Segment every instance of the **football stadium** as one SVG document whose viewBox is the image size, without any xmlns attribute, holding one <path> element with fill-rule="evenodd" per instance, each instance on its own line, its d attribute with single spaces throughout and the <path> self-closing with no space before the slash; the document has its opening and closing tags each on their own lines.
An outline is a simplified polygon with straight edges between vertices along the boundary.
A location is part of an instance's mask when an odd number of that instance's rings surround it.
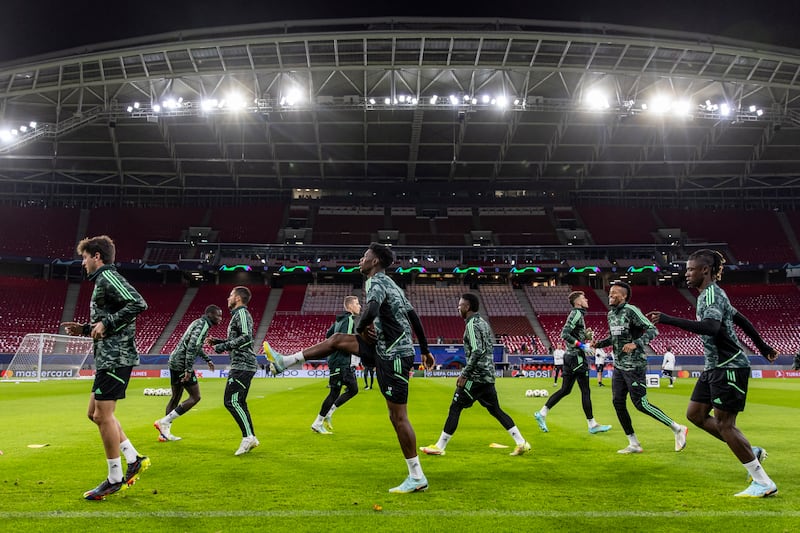
<svg viewBox="0 0 800 533">
<path fill-rule="evenodd" d="M 147 35 L 0 63 L 0 487 L 0 529 L 7 531 L 258 531 L 443 531 L 594 530 L 669 531 L 724 527 L 733 530 L 790 531 L 800 518 L 795 424 L 800 414 L 800 50 L 727 37 L 626 25 L 511 19 L 393 17 L 258 23 Z"/>
</svg>

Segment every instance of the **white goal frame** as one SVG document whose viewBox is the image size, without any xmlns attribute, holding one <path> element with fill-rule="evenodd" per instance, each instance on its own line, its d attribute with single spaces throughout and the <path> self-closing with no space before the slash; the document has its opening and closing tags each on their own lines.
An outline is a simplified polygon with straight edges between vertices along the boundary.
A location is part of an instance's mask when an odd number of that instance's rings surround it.
<svg viewBox="0 0 800 533">
<path fill-rule="evenodd" d="M 34 333 L 25 335 L 9 365 L 2 373 L 1 382 L 36 382 L 49 379 L 77 379 L 81 377 L 80 370 L 86 365 L 88 359 L 93 364 L 93 340 L 88 337 L 73 336 L 43 333 Z"/>
</svg>

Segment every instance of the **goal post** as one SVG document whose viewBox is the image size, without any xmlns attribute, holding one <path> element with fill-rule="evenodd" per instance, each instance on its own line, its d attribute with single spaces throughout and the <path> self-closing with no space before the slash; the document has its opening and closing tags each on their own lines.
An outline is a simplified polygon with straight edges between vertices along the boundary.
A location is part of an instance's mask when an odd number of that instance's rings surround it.
<svg viewBox="0 0 800 533">
<path fill-rule="evenodd" d="M 0 382 L 41 381 L 45 379 L 75 379 L 80 378 L 80 371 L 88 360 L 93 362 L 93 343 L 92 338 L 42 333 L 26 334 L 11 361 L 0 377 Z"/>
</svg>

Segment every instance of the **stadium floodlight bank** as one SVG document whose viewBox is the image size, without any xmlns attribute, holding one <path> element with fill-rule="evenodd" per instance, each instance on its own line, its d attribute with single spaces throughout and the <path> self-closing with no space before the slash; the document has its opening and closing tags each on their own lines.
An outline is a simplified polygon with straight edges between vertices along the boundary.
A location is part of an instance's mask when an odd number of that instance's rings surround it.
<svg viewBox="0 0 800 533">
<path fill-rule="evenodd" d="M 76 379 L 81 377 L 80 372 L 84 365 L 93 363 L 93 343 L 92 338 L 42 333 L 26 334 L 8 367 L 2 374 L 0 382 L 36 382 L 46 379 Z"/>
</svg>

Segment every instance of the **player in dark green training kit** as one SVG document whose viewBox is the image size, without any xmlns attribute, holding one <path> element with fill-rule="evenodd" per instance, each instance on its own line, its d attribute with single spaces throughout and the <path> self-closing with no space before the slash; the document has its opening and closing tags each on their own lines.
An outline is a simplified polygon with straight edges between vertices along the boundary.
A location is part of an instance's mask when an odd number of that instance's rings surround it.
<svg viewBox="0 0 800 533">
<path fill-rule="evenodd" d="M 88 416 L 98 427 L 102 439 L 108 466 L 108 477 L 96 487 L 83 493 L 86 500 L 102 500 L 107 496 L 134 484 L 142 472 L 150 466 L 150 459 L 139 454 L 126 435 L 115 415 L 116 401 L 124 398 L 132 369 L 139 364 L 139 357 L 135 343 L 135 317 L 147 309 L 147 304 L 141 296 L 114 267 L 115 245 L 109 236 L 103 235 L 80 240 L 77 249 L 89 279 L 95 283 L 90 305 L 90 323 L 66 322 L 62 324 L 69 335 L 82 335 L 91 336 L 94 342 L 94 356 L 96 372 L 88 408 Z M 120 452 L 126 457 L 127 469 L 123 477 Z"/>
<path fill-rule="evenodd" d="M 251 291 L 242 285 L 233 288 L 228 297 L 227 303 L 231 314 L 231 319 L 228 327 L 226 339 L 207 338 L 207 344 L 213 347 L 216 353 L 229 352 L 230 360 L 230 367 L 224 395 L 224 405 L 231 414 L 239 427 L 242 435 L 242 440 L 234 455 L 242 455 L 261 444 L 255 435 L 247 402 L 247 398 L 252 380 L 258 368 L 257 361 L 253 348 L 253 319 L 247 307 L 251 299 Z"/>
<path fill-rule="evenodd" d="M 586 353 L 591 354 L 591 347 L 588 343 L 591 339 L 591 331 L 586 329 L 584 316 L 588 307 L 588 299 L 583 291 L 574 291 L 568 295 L 569 302 L 573 307 L 561 331 L 561 336 L 568 348 L 564 357 L 562 384 L 561 388 L 552 395 L 541 409 L 533 414 L 541 430 L 547 433 L 546 417 L 550 410 L 566 396 L 570 394 L 576 381 L 581 392 L 582 408 L 586 417 L 589 433 L 594 434 L 610 431 L 611 425 L 599 425 L 594 419 L 589 380 L 589 364 Z"/>
<path fill-rule="evenodd" d="M 323 402 L 318 414 L 310 429 L 321 434 L 328 434 L 333 433 L 332 416 L 335 411 L 358 393 L 358 383 L 352 366 L 351 353 L 343 350 L 338 350 L 328 356 L 327 360 L 329 371 L 329 393 Z M 337 316 L 335 323 L 330 327 L 326 334 L 326 339 L 335 334 L 353 334 L 355 330 L 355 320 L 362 310 L 357 296 L 346 296 L 343 303 L 345 312 Z M 343 394 L 341 393 L 343 386 L 346 390 Z"/>
<path fill-rule="evenodd" d="M 630 393 L 631 401 L 638 410 L 672 429 L 675 437 L 675 452 L 682 451 L 686 445 L 687 427 L 675 422 L 656 406 L 650 403 L 647 395 L 646 380 L 647 359 L 644 348 L 658 333 L 655 327 L 636 306 L 629 303 L 631 296 L 631 288 L 629 284 L 620 281 L 612 283 L 609 292 L 609 305 L 608 320 L 610 337 L 592 344 L 593 348 L 612 346 L 614 371 L 612 378 L 612 401 L 619 420 L 629 442 L 628 446 L 617 452 L 621 454 L 635 454 L 644 451 L 634 431 L 631 418 L 627 408 L 627 397 Z"/>
<path fill-rule="evenodd" d="M 771 362 L 777 357 L 777 352 L 764 341 L 752 324 L 732 306 L 725 292 L 717 283 L 722 277 L 724 258 L 718 251 L 703 249 L 691 254 L 687 262 L 685 277 L 688 286 L 699 291 L 696 308 L 696 321 L 675 317 L 656 311 L 649 312 L 648 316 L 652 322 L 674 326 L 700 335 L 704 346 L 704 369 L 694 388 L 687 410 L 687 418 L 694 424 L 716 438 L 725 442 L 747 471 L 752 479 L 750 486 L 734 496 L 741 497 L 767 497 L 777 494 L 777 487 L 764 470 L 760 462 L 768 456 L 763 448 L 752 446 L 736 425 L 736 417 L 745 407 L 750 371 L 750 363 L 734 331 L 734 325 L 739 326 L 753 341 L 761 354 Z"/>
<path fill-rule="evenodd" d="M 169 365 L 172 396 L 167 405 L 165 417 L 155 421 L 153 426 L 159 431 L 159 442 L 182 440 L 171 433 L 171 426 L 174 421 L 194 407 L 201 399 L 198 381 L 194 371 L 195 358 L 200 357 L 205 360 L 210 370 L 214 371 L 214 365 L 211 359 L 203 350 L 207 336 L 211 327 L 218 325 L 222 320 L 222 309 L 216 305 L 210 305 L 206 308 L 203 316 L 193 321 L 188 327 L 170 356 Z M 189 396 L 184 402 L 179 403 L 185 389 Z"/>
<path fill-rule="evenodd" d="M 418 337 L 423 365 L 430 369 L 435 362 L 428 349 L 427 340 L 419 318 L 403 292 L 384 271 L 393 263 L 394 257 L 390 249 L 379 243 L 372 243 L 362 257 L 359 264 L 361 273 L 366 276 L 366 311 L 362 313 L 356 328 L 358 335 L 336 334 L 316 345 L 291 355 L 277 354 L 265 341 L 264 348 L 273 373 L 279 373 L 292 365 L 326 356 L 339 349 L 358 354 L 366 366 L 372 364 L 376 366 L 379 387 L 386 401 L 390 417 L 407 464 L 409 475 L 403 483 L 389 491 L 393 493 L 409 493 L 426 490 L 429 484 L 422 471 L 416 447 L 416 436 L 407 414 L 409 374 L 414 362 L 412 331 Z M 375 344 L 373 350 L 368 345 L 373 339 Z M 370 333 L 374 323 L 374 333 Z"/>
<path fill-rule="evenodd" d="M 467 361 L 456 383 L 456 389 L 443 430 L 437 443 L 419 449 L 429 455 L 445 455 L 445 450 L 458 425 L 461 413 L 465 409 L 472 407 L 475 401 L 487 409 L 490 414 L 497 419 L 515 441 L 515 450 L 509 455 L 518 456 L 531 451 L 531 446 L 524 438 L 511 417 L 500 408 L 495 385 L 495 369 L 493 357 L 493 348 L 495 337 L 488 322 L 479 313 L 479 300 L 474 294 L 464 293 L 458 303 L 458 311 L 467 324 L 463 337 L 464 348 Z"/>
</svg>

